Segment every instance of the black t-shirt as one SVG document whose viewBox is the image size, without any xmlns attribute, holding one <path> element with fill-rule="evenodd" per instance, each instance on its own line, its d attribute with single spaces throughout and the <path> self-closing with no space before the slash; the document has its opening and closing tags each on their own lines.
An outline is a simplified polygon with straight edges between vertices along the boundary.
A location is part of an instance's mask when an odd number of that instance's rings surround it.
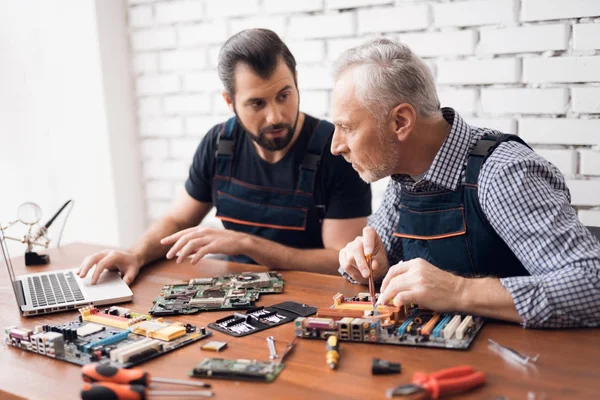
<svg viewBox="0 0 600 400">
<path fill-rule="evenodd" d="M 325 204 L 324 218 L 333 219 L 347 219 L 367 216 L 371 214 L 371 195 L 370 186 L 361 180 L 357 172 L 340 156 L 335 156 L 330 153 L 331 137 L 325 150 L 316 177 L 313 196 L 316 204 Z M 297 187 L 299 167 L 304 157 L 311 135 L 317 124 L 318 120 L 313 117 L 306 115 L 299 137 L 285 156 L 276 163 L 272 164 L 263 160 L 257 153 L 252 140 L 239 124 L 232 171 L 232 176 L 250 184 L 266 187 L 293 190 Z M 218 124 L 207 133 L 196 150 L 185 187 L 189 195 L 198 201 L 213 202 L 213 180 L 215 173 L 215 155 L 218 137 L 222 124 Z M 313 234 L 321 236 L 321 230 L 317 230 Z M 320 227 L 312 227 L 316 230 Z"/>
</svg>

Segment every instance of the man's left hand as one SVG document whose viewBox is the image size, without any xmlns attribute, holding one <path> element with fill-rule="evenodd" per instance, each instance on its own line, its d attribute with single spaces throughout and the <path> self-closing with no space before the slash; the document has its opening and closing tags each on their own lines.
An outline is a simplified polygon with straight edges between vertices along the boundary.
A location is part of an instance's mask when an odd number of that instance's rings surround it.
<svg viewBox="0 0 600 400">
<path fill-rule="evenodd" d="M 395 306 L 399 307 L 406 304 L 414 303 L 425 308 L 437 311 L 459 311 L 461 307 L 461 299 L 466 279 L 439 269 L 420 257 L 409 261 L 401 262 L 390 268 L 381 285 L 380 304 L 386 304 L 392 299 Z"/>
<path fill-rule="evenodd" d="M 190 264 L 195 264 L 207 254 L 215 254 L 236 255 L 243 254 L 243 244 L 248 236 L 247 234 L 225 229 L 219 229 L 207 227 L 194 227 L 180 231 L 161 240 L 161 244 L 166 245 L 174 244 L 165 257 L 168 259 L 178 256 L 177 261 L 178 265 L 187 257 L 194 254 Z"/>
</svg>

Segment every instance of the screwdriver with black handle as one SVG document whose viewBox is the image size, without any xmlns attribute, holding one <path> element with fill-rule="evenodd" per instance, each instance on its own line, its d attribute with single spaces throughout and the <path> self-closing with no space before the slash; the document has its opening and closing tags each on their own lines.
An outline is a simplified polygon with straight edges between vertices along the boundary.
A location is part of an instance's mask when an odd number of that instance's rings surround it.
<svg viewBox="0 0 600 400">
<path fill-rule="evenodd" d="M 200 387 L 209 388 L 212 385 L 202 382 L 195 382 L 184 380 L 173 379 L 167 378 L 153 377 L 148 373 L 140 369 L 130 369 L 118 368 L 107 365 L 95 364 L 88 364 L 82 367 L 82 377 L 85 382 L 109 382 L 119 384 L 124 384 L 148 386 L 151 382 L 176 384 Z"/>
<path fill-rule="evenodd" d="M 145 400 L 150 396 L 166 396 L 207 397 L 213 397 L 213 392 L 208 390 L 200 391 L 166 391 L 148 390 L 144 385 L 132 385 L 120 384 L 109 382 L 98 382 L 96 383 L 85 383 L 81 391 L 81 399 L 86 400 Z"/>
</svg>

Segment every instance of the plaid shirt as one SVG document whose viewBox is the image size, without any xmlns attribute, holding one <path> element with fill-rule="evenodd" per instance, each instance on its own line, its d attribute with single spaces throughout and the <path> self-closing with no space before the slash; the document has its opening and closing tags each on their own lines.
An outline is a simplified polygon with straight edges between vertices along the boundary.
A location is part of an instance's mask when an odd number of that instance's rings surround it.
<svg viewBox="0 0 600 400">
<path fill-rule="evenodd" d="M 491 225 L 532 276 L 500 278 L 501 284 L 510 292 L 525 327 L 553 327 L 600 326 L 600 243 L 581 223 L 570 203 L 570 195 L 563 176 L 555 166 L 522 144 L 513 141 L 502 143 L 482 166 L 478 180 L 478 194 L 481 208 Z M 501 134 L 497 131 L 469 126 L 452 108 L 443 108 L 443 116 L 453 127 L 429 169 L 421 180 L 416 182 L 408 175 L 394 175 L 388 185 L 382 205 L 369 219 L 369 225 L 375 229 L 385 245 L 390 266 L 403 260 L 401 239 L 392 235 L 399 222 L 399 207 L 402 188 L 415 192 L 445 189 L 456 190 L 465 179 L 467 156 L 472 146 L 486 134 Z"/>
</svg>

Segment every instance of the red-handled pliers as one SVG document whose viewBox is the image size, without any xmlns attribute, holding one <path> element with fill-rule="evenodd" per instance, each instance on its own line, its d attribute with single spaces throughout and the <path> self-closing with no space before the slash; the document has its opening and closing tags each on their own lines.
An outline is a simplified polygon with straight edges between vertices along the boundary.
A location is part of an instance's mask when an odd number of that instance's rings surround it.
<svg viewBox="0 0 600 400">
<path fill-rule="evenodd" d="M 423 391 L 427 393 L 431 399 L 437 399 L 442 396 L 451 395 L 465 392 L 480 386 L 484 384 L 486 379 L 484 373 L 475 371 L 471 366 L 464 365 L 438 371 L 430 374 L 419 372 L 413 374 L 412 383 L 399 386 L 388 390 L 386 394 L 388 398 L 396 396 L 403 396 L 412 395 Z"/>
</svg>

